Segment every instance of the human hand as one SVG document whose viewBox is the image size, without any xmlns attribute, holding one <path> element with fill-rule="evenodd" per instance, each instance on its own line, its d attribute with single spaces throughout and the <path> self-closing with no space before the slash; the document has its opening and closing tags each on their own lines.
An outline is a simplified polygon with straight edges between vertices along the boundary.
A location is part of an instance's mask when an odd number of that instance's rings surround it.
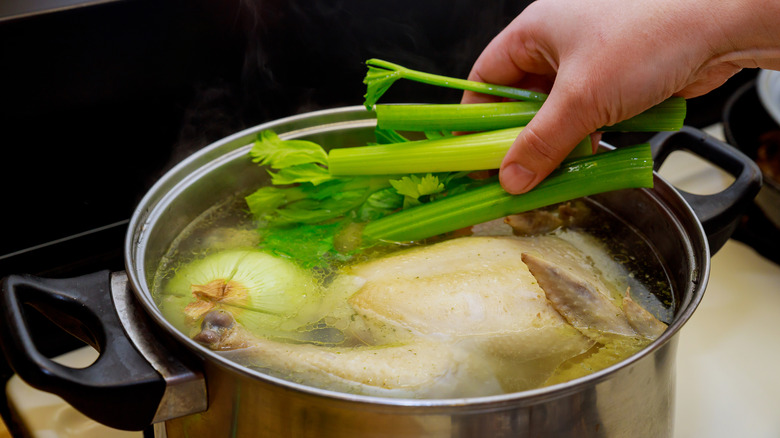
<svg viewBox="0 0 780 438">
<path fill-rule="evenodd" d="M 531 189 L 557 167 L 577 143 L 600 128 L 634 116 L 673 95 L 692 98 L 713 90 L 744 67 L 780 67 L 777 49 L 780 45 L 780 31 L 775 24 L 780 16 L 780 4 L 766 0 L 661 0 L 649 1 L 603 0 L 582 1 L 560 0 L 538 0 L 529 6 L 487 46 L 475 63 L 469 76 L 470 80 L 515 86 L 540 91 L 549 91 L 549 96 L 539 112 L 516 139 L 501 164 L 500 181 L 509 193 L 522 193 Z M 465 91 L 462 103 L 495 101 L 495 97 Z"/>
</svg>

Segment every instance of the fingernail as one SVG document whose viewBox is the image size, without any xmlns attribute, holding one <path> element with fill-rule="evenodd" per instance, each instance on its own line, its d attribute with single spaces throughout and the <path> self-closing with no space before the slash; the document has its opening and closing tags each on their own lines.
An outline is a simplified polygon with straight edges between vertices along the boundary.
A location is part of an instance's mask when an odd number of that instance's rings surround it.
<svg viewBox="0 0 780 438">
<path fill-rule="evenodd" d="M 526 192 L 531 187 L 529 187 L 536 177 L 536 173 L 531 171 L 519 164 L 512 162 L 500 170 L 500 180 L 503 188 L 508 192 L 512 194 L 518 194 Z"/>
</svg>

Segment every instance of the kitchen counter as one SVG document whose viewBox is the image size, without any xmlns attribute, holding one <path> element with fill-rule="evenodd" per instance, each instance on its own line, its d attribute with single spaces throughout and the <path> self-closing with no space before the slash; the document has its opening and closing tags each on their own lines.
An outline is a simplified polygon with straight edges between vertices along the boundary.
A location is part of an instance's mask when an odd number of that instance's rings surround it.
<svg viewBox="0 0 780 438">
<path fill-rule="evenodd" d="M 780 437 L 780 418 L 778 411 L 780 396 L 780 381 L 777 370 L 780 355 L 780 267 L 761 257 L 744 244 L 731 240 L 713 257 L 710 281 L 701 304 L 687 324 L 681 329 L 678 352 L 676 417 L 675 436 L 682 438 L 693 437 L 724 438 L 728 437 L 775 438 Z"/>
</svg>

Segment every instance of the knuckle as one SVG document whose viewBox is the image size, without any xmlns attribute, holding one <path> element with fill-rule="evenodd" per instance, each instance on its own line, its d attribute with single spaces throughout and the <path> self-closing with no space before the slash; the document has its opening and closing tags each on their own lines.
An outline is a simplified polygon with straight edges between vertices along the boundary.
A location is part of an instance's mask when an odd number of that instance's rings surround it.
<svg viewBox="0 0 780 438">
<path fill-rule="evenodd" d="M 546 168 L 557 164 L 561 155 L 561 151 L 559 151 L 557 146 L 547 141 L 534 130 L 533 127 L 530 126 L 524 129 L 525 134 L 524 138 L 525 146 L 524 154 L 527 154 L 529 158 L 536 162 L 541 162 Z"/>
</svg>

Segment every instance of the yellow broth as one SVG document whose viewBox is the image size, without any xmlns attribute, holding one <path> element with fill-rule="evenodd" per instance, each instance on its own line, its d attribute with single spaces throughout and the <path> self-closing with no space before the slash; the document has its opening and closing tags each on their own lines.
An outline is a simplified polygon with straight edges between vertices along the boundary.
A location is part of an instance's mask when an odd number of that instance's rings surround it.
<svg viewBox="0 0 780 438">
<path fill-rule="evenodd" d="M 279 377 L 336 390 L 394 397 L 419 397 L 432 398 L 486 395 L 497 392 L 513 392 L 570 380 L 612 365 L 644 347 L 651 341 L 637 337 L 620 337 L 614 342 L 590 344 L 571 349 L 568 354 L 518 361 L 513 354 L 478 351 L 491 362 L 484 364 L 469 354 L 468 363 L 459 368 L 470 369 L 469 384 L 455 385 L 461 393 L 433 390 L 416 391 L 401 375 L 396 383 L 375 384 L 379 377 L 392 380 L 397 377 L 376 370 L 356 371 L 352 375 L 344 376 L 326 367 L 326 371 L 297 371 L 302 367 L 298 357 L 310 357 L 324 363 L 323 351 L 350 358 L 357 349 L 362 349 L 360 354 L 381 353 L 389 358 L 382 363 L 409 363 L 391 351 L 400 345 L 410 345 L 409 349 L 418 347 L 409 331 L 377 323 L 362 315 L 355 316 L 347 301 L 350 295 L 340 291 L 337 304 L 327 300 L 330 313 L 301 329 L 297 324 L 274 323 L 273 328 L 254 332 L 251 339 L 270 339 L 265 350 L 279 349 L 275 356 L 291 355 L 295 360 L 257 360 L 254 345 L 247 341 L 242 344 L 211 344 L 213 348 L 223 350 L 222 354 L 245 365 Z M 181 310 L 195 299 L 191 291 L 171 293 L 170 281 L 191 262 L 222 251 L 246 249 L 253 251 L 262 247 L 255 224 L 246 213 L 240 197 L 206 211 L 177 238 L 160 265 L 153 282 L 153 295 L 162 312 L 177 329 L 195 339 L 204 331 L 203 312 L 196 318 L 186 317 Z M 620 284 L 630 289 L 631 297 L 661 321 L 668 323 L 673 318 L 674 306 L 673 294 L 663 266 L 649 242 L 629 226 L 595 204 L 588 202 L 589 216 L 576 225 L 577 233 L 556 232 L 575 246 L 589 245 L 580 236 L 583 231 L 605 246 L 609 257 L 626 272 Z M 408 250 L 409 245 L 384 244 L 363 252 L 348 262 L 311 272 L 312 286 L 311 296 L 328 294 L 334 283 L 346 278 L 342 273 L 398 251 Z M 514 232 L 500 220 L 471 229 L 412 245 L 425 246 L 470 234 L 482 236 L 510 236 Z M 430 364 L 432 374 L 438 372 L 434 358 L 426 362 L 425 352 L 433 351 L 427 345 L 418 352 L 421 364 Z M 581 335 L 561 327 L 563 337 Z M 488 367 L 495 375 L 475 376 Z M 320 316 L 318 309 L 308 309 L 300 312 Z M 457 342 L 458 349 L 466 343 L 461 335 Z M 345 289 L 351 293 L 361 288 Z M 294 347 L 283 348 L 284 342 Z M 293 314 L 291 320 L 302 319 Z M 237 345 L 248 348 L 233 348 Z"/>
</svg>

